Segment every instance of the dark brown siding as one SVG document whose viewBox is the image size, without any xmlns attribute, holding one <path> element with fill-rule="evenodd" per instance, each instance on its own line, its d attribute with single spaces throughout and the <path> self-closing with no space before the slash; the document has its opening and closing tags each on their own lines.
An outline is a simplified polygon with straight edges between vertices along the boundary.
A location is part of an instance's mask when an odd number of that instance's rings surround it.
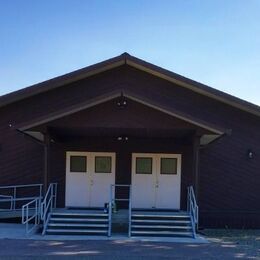
<svg viewBox="0 0 260 260">
<path fill-rule="evenodd" d="M 4 107 L 0 111 L 0 164 L 1 184 L 10 184 L 42 182 L 43 166 L 43 147 L 23 136 L 15 130 L 16 126 L 61 109 L 82 102 L 113 90 L 128 90 L 133 92 L 137 95 L 146 97 L 173 110 L 183 111 L 193 117 L 227 129 L 232 129 L 232 136 L 226 136 L 217 142 L 208 146 L 200 151 L 200 176 L 199 197 L 201 226 L 245 226 L 260 227 L 260 174 L 260 119 L 255 116 L 184 88 L 124 65 L 123 66 L 51 91 L 37 95 Z M 52 158 L 64 158 L 64 154 L 57 147 L 51 151 L 57 155 Z M 64 165 L 59 165 L 58 175 L 54 178 L 61 179 L 64 173 Z M 248 159 L 247 155 L 248 148 L 254 152 L 254 159 Z M 126 158 L 126 154 L 121 156 Z"/>
</svg>

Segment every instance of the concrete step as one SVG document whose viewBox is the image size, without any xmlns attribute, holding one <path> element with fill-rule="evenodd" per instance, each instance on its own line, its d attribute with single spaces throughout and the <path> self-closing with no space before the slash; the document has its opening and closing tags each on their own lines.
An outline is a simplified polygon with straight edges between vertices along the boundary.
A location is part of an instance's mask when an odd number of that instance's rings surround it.
<svg viewBox="0 0 260 260">
<path fill-rule="evenodd" d="M 46 230 L 46 234 L 51 234 L 68 235 L 83 235 L 96 234 L 105 235 L 109 232 L 107 230 L 95 229 L 81 230 L 83 229 L 53 229 L 49 228 Z"/>
<path fill-rule="evenodd" d="M 104 217 L 102 218 L 108 217 L 108 214 L 106 213 L 86 213 L 70 212 L 53 212 L 55 213 L 51 213 L 51 216 L 65 217 L 69 217 L 71 218 L 76 217 L 74 218 L 81 217 L 79 218 L 95 217 L 101 217 L 99 218 Z"/>
<path fill-rule="evenodd" d="M 75 223 L 82 222 L 92 222 L 105 223 L 109 220 L 106 218 L 60 218 L 52 217 L 51 215 L 50 222 L 71 222 Z"/>
<path fill-rule="evenodd" d="M 183 230 L 191 230 L 191 227 L 189 226 L 174 226 L 158 225 L 132 225 L 131 227 L 134 229 L 166 229 Z"/>
<path fill-rule="evenodd" d="M 132 210 L 132 214 L 142 214 L 147 215 L 145 214 L 152 215 L 189 215 L 189 213 L 185 211 L 172 211 L 158 210 L 154 211 L 156 210 Z"/>
<path fill-rule="evenodd" d="M 79 223 L 81 224 L 61 223 L 50 223 L 49 222 L 48 227 L 57 227 L 72 228 L 76 228 L 74 227 L 79 228 L 108 228 L 108 225 L 106 224 L 83 224 Z"/>
<path fill-rule="evenodd" d="M 150 218 L 151 220 L 151 218 L 156 219 L 180 219 L 184 220 L 182 219 L 189 220 L 190 218 L 190 216 L 188 215 L 167 215 L 151 214 L 132 214 L 132 219 L 138 218 L 142 218 L 146 219 Z"/>
<path fill-rule="evenodd" d="M 91 212 L 85 211 L 77 212 L 79 211 L 73 211 L 67 210 L 69 211 L 53 212 L 51 213 L 49 221 L 46 230 L 46 234 L 67 235 L 108 235 L 108 214 L 101 211 L 99 212 L 95 211 Z"/>
<path fill-rule="evenodd" d="M 186 225 L 184 224 L 190 225 L 191 223 L 191 221 L 189 220 L 169 220 L 155 219 L 157 220 L 151 219 L 132 219 L 132 223 L 153 223 L 157 224 L 155 223 L 166 224 L 171 224 Z"/>
<path fill-rule="evenodd" d="M 131 231 L 131 236 L 152 236 L 157 237 L 161 236 L 168 237 L 193 237 L 193 233 L 191 232 L 185 232 L 167 231 Z"/>
</svg>

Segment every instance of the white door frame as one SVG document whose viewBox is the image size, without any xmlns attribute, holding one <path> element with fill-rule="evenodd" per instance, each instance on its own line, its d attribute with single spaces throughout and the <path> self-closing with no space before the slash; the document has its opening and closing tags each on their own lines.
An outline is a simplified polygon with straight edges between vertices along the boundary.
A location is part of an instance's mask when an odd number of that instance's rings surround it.
<svg viewBox="0 0 260 260">
<path fill-rule="evenodd" d="M 175 154 L 153 153 L 132 153 L 132 203 L 133 207 L 138 208 L 159 208 L 180 209 L 181 191 L 181 154 Z M 152 174 L 136 174 L 136 157 L 146 158 L 148 157 L 153 159 L 152 166 Z M 177 158 L 177 173 L 173 175 L 167 175 L 161 174 L 161 158 Z M 171 183 L 175 185 L 171 187 Z"/>
<path fill-rule="evenodd" d="M 88 152 L 69 151 L 67 152 L 66 153 L 66 170 L 65 193 L 65 206 L 68 207 L 89 207 L 90 203 L 90 177 L 89 173 L 90 165 L 90 157 Z M 85 156 L 86 158 L 86 172 L 71 172 L 70 169 L 70 160 L 71 156 Z"/>
<path fill-rule="evenodd" d="M 136 208 L 153 208 L 155 207 L 156 199 L 155 189 L 154 188 L 156 184 L 156 162 L 154 159 L 154 154 L 146 153 L 132 153 L 132 171 L 131 182 L 132 190 L 131 194 L 132 200 L 132 206 Z M 151 174 L 136 174 L 136 160 L 137 156 L 139 158 L 151 158 L 152 160 L 152 165 Z"/>
<path fill-rule="evenodd" d="M 65 194 L 65 207 L 103 207 L 105 202 L 109 202 L 110 198 L 110 190 L 111 184 L 115 184 L 115 172 L 116 154 L 109 152 L 90 152 L 66 151 L 66 171 Z M 95 158 L 98 156 L 107 156 L 111 157 L 111 173 L 95 173 Z M 86 172 L 70 172 L 70 156 L 86 156 Z"/>
<path fill-rule="evenodd" d="M 157 177 L 156 200 L 156 207 L 159 208 L 166 208 L 170 207 L 170 208 L 179 210 L 180 208 L 181 192 L 181 154 L 157 154 L 157 173 L 156 177 Z M 177 160 L 177 169 L 176 174 L 162 174 L 161 171 L 161 159 L 163 158 L 172 158 Z"/>
<path fill-rule="evenodd" d="M 91 157 L 90 157 L 92 165 L 91 166 L 93 170 L 91 172 L 91 184 L 90 203 L 90 207 L 103 207 L 104 203 L 108 203 L 110 200 L 110 193 L 111 185 L 116 183 L 115 182 L 115 173 L 116 155 L 115 153 L 107 152 L 91 152 Z M 95 167 L 95 158 L 97 157 L 111 157 L 111 171 L 110 173 L 106 173 L 96 172 Z"/>
</svg>

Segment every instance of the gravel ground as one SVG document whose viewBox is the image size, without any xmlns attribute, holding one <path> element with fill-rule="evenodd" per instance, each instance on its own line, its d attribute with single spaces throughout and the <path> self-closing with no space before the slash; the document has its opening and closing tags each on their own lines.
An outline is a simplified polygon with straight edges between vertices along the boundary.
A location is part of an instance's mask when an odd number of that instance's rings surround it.
<svg viewBox="0 0 260 260">
<path fill-rule="evenodd" d="M 147 259 L 151 260 L 154 259 L 220 259 L 260 259 L 260 230 L 256 231 L 216 230 L 205 230 L 204 232 L 212 243 L 205 244 L 179 243 L 146 242 L 120 240 L 108 241 L 93 241 L 88 240 L 72 241 L 57 241 L 14 239 L 0 239 L 0 259 L 55 259 L 59 258 L 64 259 L 69 259 L 73 258 L 82 259 Z"/>
<path fill-rule="evenodd" d="M 223 244 L 229 244 L 234 245 L 241 249 L 246 255 L 250 255 L 258 257 L 260 260 L 260 230 L 248 230 L 216 229 L 210 229 L 202 231 L 204 232 L 201 233 L 206 236 L 210 241 L 212 241 Z"/>
</svg>

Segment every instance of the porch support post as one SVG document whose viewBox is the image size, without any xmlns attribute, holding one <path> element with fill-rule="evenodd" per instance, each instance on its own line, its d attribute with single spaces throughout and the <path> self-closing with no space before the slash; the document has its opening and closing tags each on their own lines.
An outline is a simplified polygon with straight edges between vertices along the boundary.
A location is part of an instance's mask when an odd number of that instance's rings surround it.
<svg viewBox="0 0 260 260">
<path fill-rule="evenodd" d="M 196 135 L 194 135 L 193 140 L 193 183 L 195 195 L 196 196 L 197 204 L 199 201 L 199 156 L 200 140 L 200 136 Z"/>
<path fill-rule="evenodd" d="M 45 134 L 44 135 L 44 170 L 43 183 L 43 187 L 44 195 L 47 191 L 49 182 L 50 168 L 50 136 L 48 132 Z"/>
</svg>

